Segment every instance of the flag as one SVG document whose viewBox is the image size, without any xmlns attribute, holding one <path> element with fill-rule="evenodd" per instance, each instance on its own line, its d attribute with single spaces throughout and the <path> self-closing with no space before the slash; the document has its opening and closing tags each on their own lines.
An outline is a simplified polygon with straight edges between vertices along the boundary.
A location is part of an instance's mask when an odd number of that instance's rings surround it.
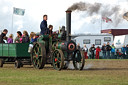
<svg viewBox="0 0 128 85">
<path fill-rule="evenodd" d="M 13 10 L 13 14 L 20 15 L 22 15 L 22 17 L 25 13 L 25 9 L 15 8 L 14 6 Z"/>
<path fill-rule="evenodd" d="M 106 17 L 102 17 L 103 21 L 105 21 L 107 24 L 110 20 L 112 23 L 112 20 L 110 18 Z"/>
</svg>

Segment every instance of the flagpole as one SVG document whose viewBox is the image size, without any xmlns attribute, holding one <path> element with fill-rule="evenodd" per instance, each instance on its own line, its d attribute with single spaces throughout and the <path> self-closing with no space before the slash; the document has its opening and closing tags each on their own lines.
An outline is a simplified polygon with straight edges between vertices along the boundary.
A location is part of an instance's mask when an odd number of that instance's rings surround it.
<svg viewBox="0 0 128 85">
<path fill-rule="evenodd" d="M 101 17 L 101 31 L 102 29 L 102 15 Z"/>
<path fill-rule="evenodd" d="M 13 17 L 14 15 L 12 13 L 12 28 L 11 32 L 13 35 Z"/>
<path fill-rule="evenodd" d="M 14 14 L 12 12 L 12 28 L 11 32 L 13 35 L 13 22 Z M 13 9 L 14 11 L 14 6 Z"/>
</svg>

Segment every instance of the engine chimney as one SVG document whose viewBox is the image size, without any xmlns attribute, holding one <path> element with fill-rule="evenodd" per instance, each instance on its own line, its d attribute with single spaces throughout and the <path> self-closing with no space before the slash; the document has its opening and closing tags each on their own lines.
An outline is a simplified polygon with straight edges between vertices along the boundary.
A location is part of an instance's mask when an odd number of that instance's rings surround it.
<svg viewBox="0 0 128 85">
<path fill-rule="evenodd" d="M 66 41 L 70 41 L 71 39 L 71 12 L 73 11 L 66 11 Z"/>
</svg>

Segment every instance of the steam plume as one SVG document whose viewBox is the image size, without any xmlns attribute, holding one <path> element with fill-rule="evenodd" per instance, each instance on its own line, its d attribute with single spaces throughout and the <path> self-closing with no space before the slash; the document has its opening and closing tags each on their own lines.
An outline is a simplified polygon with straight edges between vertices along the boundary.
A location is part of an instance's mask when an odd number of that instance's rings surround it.
<svg viewBox="0 0 128 85">
<path fill-rule="evenodd" d="M 121 11 L 120 6 L 117 5 L 113 7 L 109 5 L 104 5 L 100 3 L 96 3 L 92 4 L 84 2 L 78 2 L 80 3 L 75 3 L 66 10 L 71 11 L 87 11 L 85 12 L 89 15 L 87 16 L 92 16 L 93 14 L 97 14 L 102 16 L 100 17 L 112 17 L 113 18 L 112 22 L 113 20 L 113 26 L 116 26 L 114 27 L 118 26 L 118 25 L 122 20 L 121 14 L 119 14 L 120 9 Z"/>
<path fill-rule="evenodd" d="M 76 11 L 74 10 L 81 11 L 89 11 L 87 12 L 91 15 L 94 13 L 98 13 L 99 9 L 100 11 L 101 4 L 100 3 L 96 3 L 92 4 L 83 2 L 78 2 L 80 3 L 75 3 L 70 7 L 66 10 L 71 11 Z"/>
</svg>

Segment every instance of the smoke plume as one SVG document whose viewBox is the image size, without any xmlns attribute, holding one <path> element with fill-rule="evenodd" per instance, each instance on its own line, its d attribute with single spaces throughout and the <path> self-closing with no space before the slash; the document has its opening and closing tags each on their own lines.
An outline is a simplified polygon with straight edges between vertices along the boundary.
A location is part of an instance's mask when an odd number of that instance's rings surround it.
<svg viewBox="0 0 128 85">
<path fill-rule="evenodd" d="M 92 4 L 83 2 L 78 2 L 80 3 L 75 3 L 70 7 L 66 10 L 71 11 L 76 11 L 74 10 L 81 11 L 89 11 L 87 12 L 91 15 L 94 13 L 98 13 L 99 9 L 100 11 L 101 4 L 100 3 L 96 3 Z"/>
<path fill-rule="evenodd" d="M 117 14 L 118 13 L 120 9 L 119 6 L 111 7 L 109 6 L 111 5 L 106 5 L 106 7 L 105 5 L 101 11 L 101 15 L 104 16 L 109 17 L 107 16 L 112 16 L 113 14 Z"/>
<path fill-rule="evenodd" d="M 85 12 L 89 15 L 87 16 L 92 16 L 94 14 L 101 15 L 101 17 L 110 17 L 111 18 L 112 16 L 112 20 L 113 24 L 112 25 L 116 27 L 118 26 L 118 25 L 122 20 L 121 14 L 118 12 L 121 10 L 119 5 L 117 5 L 113 7 L 110 5 L 104 5 L 100 3 L 96 3 L 92 4 L 84 2 L 78 2 L 80 3 L 75 3 L 66 10 L 71 11 L 87 11 Z"/>
</svg>

